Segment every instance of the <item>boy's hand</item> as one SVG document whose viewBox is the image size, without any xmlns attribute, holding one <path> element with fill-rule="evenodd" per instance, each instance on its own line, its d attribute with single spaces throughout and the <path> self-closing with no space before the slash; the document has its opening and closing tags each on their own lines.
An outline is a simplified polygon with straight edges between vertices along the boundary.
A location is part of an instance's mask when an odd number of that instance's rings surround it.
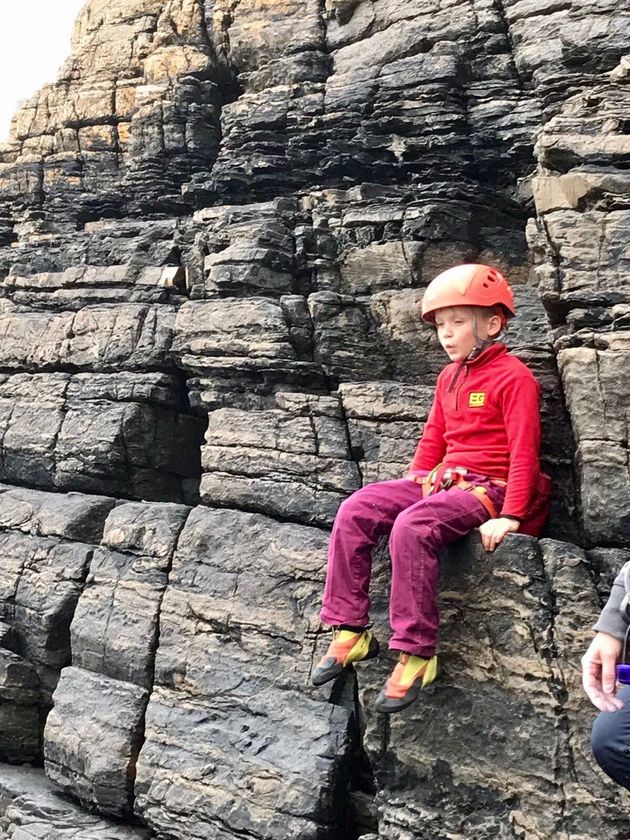
<svg viewBox="0 0 630 840">
<path fill-rule="evenodd" d="M 501 542 L 507 533 L 515 532 L 519 530 L 520 525 L 519 521 L 505 517 L 499 517 L 487 521 L 478 527 L 481 534 L 483 546 L 486 551 L 493 551 Z"/>
<path fill-rule="evenodd" d="M 616 678 L 616 665 L 622 653 L 623 643 L 614 637 L 604 632 L 598 632 L 582 659 L 582 676 L 583 688 L 591 701 L 600 711 L 613 712 L 623 707 L 623 702 L 615 696 Z"/>
</svg>

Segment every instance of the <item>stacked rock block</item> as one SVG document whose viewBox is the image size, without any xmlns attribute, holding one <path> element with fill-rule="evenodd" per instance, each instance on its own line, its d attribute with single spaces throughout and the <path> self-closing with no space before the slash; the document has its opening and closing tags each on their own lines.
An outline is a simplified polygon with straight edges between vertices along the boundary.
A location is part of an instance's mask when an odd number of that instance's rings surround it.
<svg viewBox="0 0 630 840">
<path fill-rule="evenodd" d="M 583 551 L 572 544 L 512 535 L 490 557 L 481 548 L 477 536 L 449 549 L 444 561 L 440 600 L 441 618 L 441 673 L 432 690 L 426 691 L 408 712 L 388 719 L 369 715 L 364 744 L 373 759 L 377 782 L 378 838 L 408 838 L 526 837 L 541 840 L 556 836 L 589 837 L 589 825 L 599 824 L 599 835 L 613 840 L 626 817 L 627 800 L 601 776 L 589 747 L 591 714 L 589 701 L 582 692 L 579 661 L 591 635 L 589 628 L 600 610 Z M 368 710 L 388 672 L 387 663 L 379 662 L 361 670 L 362 701 Z M 386 601 L 380 596 L 375 606 L 376 634 L 386 633 Z M 379 570 L 379 592 L 385 589 L 388 571 Z M 391 790 L 392 778 L 397 778 L 397 791 Z M 478 803 L 483 790 L 484 806 Z"/>
<path fill-rule="evenodd" d="M 193 194 L 264 194 L 295 191 L 305 183 L 341 186 L 363 182 L 402 183 L 431 187 L 433 193 L 453 188 L 464 192 L 475 183 L 477 163 L 501 183 L 505 176 L 495 164 L 531 159 L 530 127 L 539 120 L 539 103 L 519 84 L 500 13 L 492 4 L 482 2 L 443 9 L 437 4 L 400 4 L 391 2 L 325 3 L 325 11 L 313 0 L 274 3 L 273 15 L 253 0 L 237 4 L 214 4 L 215 15 L 229 39 L 229 59 L 243 93 L 221 110 L 222 144 L 210 180 L 197 175 L 190 189 Z M 485 146 L 498 149 L 490 156 L 477 150 Z"/>
<path fill-rule="evenodd" d="M 541 296 L 554 324 L 554 344 L 563 380 L 577 446 L 577 463 L 585 537 L 590 545 L 627 545 L 629 531 L 628 502 L 630 495 L 628 472 L 628 404 L 627 373 L 630 360 L 628 322 L 630 291 L 625 269 L 628 235 L 630 188 L 627 171 L 630 142 L 626 115 L 630 97 L 630 66 L 623 61 L 596 85 L 571 98 L 543 128 L 537 146 L 540 165 L 533 189 L 539 218 L 528 227 L 531 245 L 537 259 Z"/>
<path fill-rule="evenodd" d="M 130 503 L 116 507 L 106 521 L 101 546 L 95 551 L 84 591 L 77 607 L 71 629 L 72 666 L 63 670 L 54 697 L 54 707 L 47 720 L 44 745 L 47 775 L 62 789 L 73 793 L 83 803 L 106 815 L 129 816 L 132 809 L 135 766 L 142 741 L 145 710 L 153 683 L 154 661 L 159 631 L 159 613 L 176 542 L 188 514 L 188 508 L 179 505 Z"/>
<path fill-rule="evenodd" d="M 2 728 L 2 741 L 0 745 L 0 755 L 3 761 L 18 762 L 37 759 L 40 747 L 39 679 L 36 669 L 27 661 L 13 652 L 3 647 L 0 651 L 0 724 Z M 9 643 L 3 638 L 3 645 Z"/>
<path fill-rule="evenodd" d="M 218 117 L 221 105 L 236 86 L 210 38 L 204 3 L 154 0 L 117 0 L 106 3 L 96 0 L 82 10 L 74 27 L 72 55 L 61 69 L 57 84 L 47 85 L 21 108 L 14 118 L 11 139 L 3 148 L 1 183 L 5 213 L 26 212 L 26 217 L 15 226 L 15 217 L 3 227 L 7 240 L 22 235 L 72 232 L 77 218 L 83 223 L 131 211 L 149 212 L 158 200 L 175 211 L 184 206 L 179 185 L 196 169 L 207 170 L 217 155 L 219 135 Z"/>
<path fill-rule="evenodd" d="M 193 408 L 210 413 L 202 462 L 201 498 L 208 503 L 261 511 L 297 521 L 329 524 L 341 498 L 371 477 L 392 478 L 404 474 L 430 406 L 431 387 L 444 361 L 431 330 L 419 320 L 417 306 L 428 271 L 437 270 L 438 259 L 464 252 L 471 259 L 484 258 L 477 236 L 490 248 L 497 231 L 462 230 L 462 217 L 469 218 L 470 208 L 444 208 L 419 200 L 410 202 L 398 188 L 314 192 L 299 203 L 286 200 L 198 211 L 194 216 L 195 244 L 204 256 L 205 282 L 192 285 L 190 298 L 178 311 L 172 348 L 177 364 L 187 373 Z M 543 383 L 547 467 L 560 481 L 552 520 L 561 536 L 574 536 L 571 440 L 551 348 L 548 322 L 537 295 L 525 284 L 516 285 L 522 323 L 511 332 L 510 344 L 535 367 Z M 376 445 L 374 430 L 398 441 Z M 362 389 L 370 406 L 359 405 Z"/>
<path fill-rule="evenodd" d="M 236 409 L 219 409 L 210 413 L 207 434 L 208 443 L 204 448 L 202 457 L 203 475 L 201 485 L 201 499 L 212 506 L 243 508 L 255 507 L 285 519 L 318 524 L 331 524 L 337 509 L 345 497 L 360 487 L 359 470 L 349 456 L 346 428 L 338 398 L 279 392 L 276 396 L 277 409 L 263 411 L 244 411 Z"/>
<path fill-rule="evenodd" d="M 198 507 L 192 510 L 179 539 L 160 616 L 160 636 L 155 665 L 155 681 L 146 716 L 145 741 L 137 763 L 136 813 L 159 835 L 219 838 L 253 836 L 282 840 L 288 836 L 336 838 L 346 807 L 345 779 L 348 762 L 356 746 L 356 723 L 351 710 L 321 702 L 313 693 L 305 690 L 317 631 L 316 610 L 323 581 L 326 535 L 321 529 L 281 523 L 260 515 Z"/>
<path fill-rule="evenodd" d="M 362 183 L 399 184 L 449 204 L 455 200 L 481 208 L 492 206 L 495 226 L 501 214 L 523 219 L 516 178 L 532 168 L 532 132 L 540 123 L 540 103 L 515 65 L 513 39 L 502 8 L 484 0 L 442 8 L 437 4 L 401 4 L 387 0 L 353 3 L 275 2 L 270 6 L 253 1 L 229 2 L 122 0 L 106 4 L 95 1 L 78 16 L 71 58 L 62 69 L 58 83 L 46 87 L 17 112 L 10 141 L 2 147 L 0 164 L 5 240 L 72 231 L 74 219 L 81 224 L 104 217 L 153 212 L 183 214 L 195 207 L 288 196 L 319 186 L 343 188 Z"/>
<path fill-rule="evenodd" d="M 105 519 L 115 500 L 74 494 L 57 495 L 2 486 L 0 494 L 0 530 L 2 581 L 0 604 L 2 618 L 0 712 L 3 718 L 0 754 L 4 761 L 36 761 L 41 755 L 41 728 L 51 705 L 60 670 L 70 662 L 71 650 L 69 629 L 94 550 L 94 544 L 100 540 Z"/>
<path fill-rule="evenodd" d="M 72 665 L 62 670 L 44 735 L 45 770 L 57 787 L 103 815 L 130 819 L 134 812 L 158 832 L 177 832 L 181 821 L 199 836 L 220 837 L 232 828 L 249 833 L 264 824 L 266 836 L 281 839 L 289 828 L 298 837 L 324 828 L 332 838 L 345 809 L 341 782 L 350 752 L 356 748 L 356 732 L 349 710 L 319 702 L 304 693 L 317 626 L 312 620 L 323 581 L 324 534 L 320 530 L 279 523 L 258 515 L 166 504 L 126 503 L 117 505 L 106 520 L 101 545 L 95 549 L 71 627 Z M 293 725 L 285 719 L 286 709 L 306 707 L 310 726 L 298 715 Z M 223 814 L 229 796 L 229 814 Z"/>
<path fill-rule="evenodd" d="M 176 309 L 163 299 L 178 291 L 184 272 L 176 269 L 124 266 L 79 266 L 60 273 L 12 274 L 5 279 L 0 324 L 0 367 L 0 424 L 2 439 L 0 475 L 9 482 L 48 489 L 85 491 L 153 499 L 195 499 L 199 471 L 198 442 L 202 422 L 192 416 L 169 357 Z"/>
<path fill-rule="evenodd" d="M 45 777 L 43 771 L 5 766 L 0 767 L 0 840 L 78 840 L 148 840 L 153 836 L 147 829 L 139 826 L 128 826 L 87 813 L 77 804 L 51 790 L 49 781 Z"/>
</svg>

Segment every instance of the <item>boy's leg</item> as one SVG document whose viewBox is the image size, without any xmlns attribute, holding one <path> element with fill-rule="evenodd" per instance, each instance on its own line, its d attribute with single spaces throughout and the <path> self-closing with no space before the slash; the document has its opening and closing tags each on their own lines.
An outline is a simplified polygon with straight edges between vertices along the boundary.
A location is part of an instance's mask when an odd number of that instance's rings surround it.
<svg viewBox="0 0 630 840">
<path fill-rule="evenodd" d="M 474 494 L 455 487 L 447 491 L 442 491 L 411 506 L 398 516 L 390 536 L 390 552 L 392 563 L 392 582 L 390 604 L 390 621 L 393 632 L 389 648 L 428 658 L 435 654 L 439 617 L 436 600 L 439 574 L 439 556 L 441 548 L 464 536 L 490 518 L 487 510 Z M 497 501 L 502 494 L 502 490 L 492 487 L 491 492 Z"/>
<path fill-rule="evenodd" d="M 368 593 L 372 566 L 372 551 L 382 536 L 389 533 L 396 518 L 402 511 L 422 499 L 422 486 L 408 479 L 401 479 L 370 484 L 357 491 L 342 503 L 336 517 L 330 539 L 326 583 L 320 617 L 323 623 L 331 625 L 347 625 L 359 628 L 368 624 L 370 602 Z"/>
<path fill-rule="evenodd" d="M 457 487 L 433 495 L 415 504 L 400 514 L 393 527 L 390 538 L 390 552 L 392 564 L 392 584 L 390 602 L 390 621 L 393 631 L 390 648 L 401 652 L 399 661 L 376 701 L 376 708 L 383 713 L 399 712 L 414 702 L 423 687 L 430 684 L 435 678 L 437 669 L 436 647 L 439 616 L 436 602 L 439 571 L 439 554 L 442 547 L 462 537 L 489 518 L 487 510 L 475 495 Z M 493 500 L 498 508 L 501 491 L 497 490 Z"/>
<path fill-rule="evenodd" d="M 329 648 L 311 674 L 312 684 L 319 686 L 337 677 L 352 663 L 372 658 L 380 652 L 378 642 L 367 627 L 370 602 L 368 592 L 371 573 L 372 551 L 381 536 L 389 532 L 398 513 L 422 497 L 422 487 L 409 479 L 370 484 L 355 493 L 340 506 L 330 539 L 328 568 L 321 619 L 324 623 L 338 625 Z"/>
</svg>

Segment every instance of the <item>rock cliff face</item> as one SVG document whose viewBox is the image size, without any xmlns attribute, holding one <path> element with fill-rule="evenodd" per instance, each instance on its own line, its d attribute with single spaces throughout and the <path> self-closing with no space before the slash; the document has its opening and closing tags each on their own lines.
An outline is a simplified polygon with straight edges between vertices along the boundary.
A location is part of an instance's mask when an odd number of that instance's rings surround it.
<svg viewBox="0 0 630 840">
<path fill-rule="evenodd" d="M 179 838 L 183 840 L 453 840 L 467 838 L 626 840 L 628 802 L 596 769 L 587 743 L 592 711 L 579 690 L 578 662 L 613 574 L 630 555 L 628 446 L 630 287 L 627 277 L 630 218 L 630 15 L 607 0 L 421 0 L 88 0 L 76 23 L 72 53 L 56 80 L 19 109 L 0 155 L 0 605 L 0 838 Z M 366 482 L 399 476 L 412 455 L 444 358 L 415 306 L 434 274 L 458 261 L 498 263 L 515 285 L 519 314 L 508 343 L 537 373 L 543 392 L 544 464 L 555 480 L 552 512 L 544 540 L 512 536 L 491 556 L 472 537 L 451 548 L 443 563 L 441 677 L 410 711 L 389 721 L 375 714 L 371 704 L 391 665 L 386 654 L 324 691 L 310 688 L 308 673 L 328 642 L 318 620 L 329 526 L 342 499 Z M 385 548 L 376 557 L 373 606 L 378 635 L 387 638 L 388 563 Z"/>
</svg>

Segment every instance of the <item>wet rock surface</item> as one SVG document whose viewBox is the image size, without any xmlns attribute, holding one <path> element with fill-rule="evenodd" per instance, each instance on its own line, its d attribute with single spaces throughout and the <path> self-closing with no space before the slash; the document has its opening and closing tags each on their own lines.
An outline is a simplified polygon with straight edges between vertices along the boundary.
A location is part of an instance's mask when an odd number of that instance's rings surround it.
<svg viewBox="0 0 630 840">
<path fill-rule="evenodd" d="M 423 693 L 416 704 L 396 717 L 369 715 L 364 744 L 376 774 L 379 838 L 529 837 L 538 838 L 590 836 L 584 824 L 598 824 L 600 836 L 617 838 L 626 818 L 625 800 L 601 776 L 588 746 L 591 715 L 588 701 L 580 689 L 579 660 L 591 636 L 589 626 L 600 610 L 582 550 L 567 543 L 512 535 L 490 556 L 481 549 L 478 537 L 472 536 L 449 549 L 443 563 L 441 586 L 440 674 L 435 684 Z M 368 711 L 394 660 L 389 654 L 375 662 L 357 667 L 362 702 Z M 385 563 L 377 573 L 376 634 L 387 636 L 386 588 L 388 571 Z M 601 820 L 601 808 L 606 807 L 606 820 Z"/>
<path fill-rule="evenodd" d="M 150 840 L 152 835 L 146 828 L 139 826 L 125 826 L 112 821 L 108 821 L 87 813 L 71 801 L 57 793 L 40 769 L 12 767 L 4 765 L 0 769 L 0 837 L 4 840 L 43 840 L 79 840 Z"/>
<path fill-rule="evenodd" d="M 43 712 L 48 710 L 60 669 L 71 661 L 70 626 L 76 605 L 84 585 L 96 541 L 115 500 L 76 493 L 61 495 L 2 486 L 0 494 L 0 538 L 3 547 L 1 556 L 3 585 L 0 597 L 3 619 L 12 632 L 4 634 L 3 644 L 35 668 L 37 678 L 29 689 L 34 690 Z"/>
<path fill-rule="evenodd" d="M 338 818 L 343 817 L 343 787 L 340 782 L 356 736 L 351 710 L 320 702 L 311 690 L 305 690 L 312 659 L 317 623 L 313 614 L 323 581 L 326 533 L 318 529 L 279 523 L 257 514 L 195 508 L 181 533 L 161 612 L 154 688 L 146 715 L 146 739 L 138 761 L 136 812 L 156 831 L 177 833 L 183 820 L 192 836 L 217 837 L 260 834 L 260 825 L 269 838 L 316 836 L 318 832 L 333 836 Z"/>
<path fill-rule="evenodd" d="M 154 662 L 160 624 L 160 607 L 165 590 L 175 544 L 189 510 L 183 506 L 130 503 L 117 506 L 105 522 L 101 547 L 95 550 L 83 593 L 76 607 L 71 628 L 72 666 L 62 671 L 53 699 L 54 707 L 48 716 L 44 733 L 45 772 L 61 789 L 74 795 L 84 804 L 107 816 L 128 817 L 132 814 L 135 768 L 143 737 L 145 711 L 153 682 Z"/>
<path fill-rule="evenodd" d="M 628 558 L 628 252 L 630 21 L 624 9 L 606 2 L 397 2 L 393 0 L 239 0 L 90 0 L 77 19 L 71 55 L 57 78 L 18 110 L 8 142 L 0 146 L 0 635 L 0 760 L 41 762 L 62 798 L 33 771 L 0 766 L 0 833 L 6 838 L 179 838 L 187 840 L 436 840 L 482 838 L 626 840 L 628 801 L 595 768 L 587 740 L 592 713 L 578 686 L 578 661 L 615 572 Z M 506 340 L 537 374 L 542 390 L 543 462 L 555 482 L 545 539 L 511 537 L 491 556 L 471 537 L 450 549 L 442 567 L 440 677 L 411 710 L 389 721 L 373 713 L 372 702 L 392 663 L 388 652 L 319 692 L 309 686 L 309 672 L 328 642 L 318 620 L 329 527 L 341 500 L 364 483 L 400 476 L 412 457 L 444 358 L 432 332 L 418 317 L 417 302 L 434 274 L 461 260 L 499 264 L 514 284 L 519 314 Z M 388 561 L 384 548 L 375 559 L 373 615 L 381 641 L 387 640 Z"/>
</svg>

